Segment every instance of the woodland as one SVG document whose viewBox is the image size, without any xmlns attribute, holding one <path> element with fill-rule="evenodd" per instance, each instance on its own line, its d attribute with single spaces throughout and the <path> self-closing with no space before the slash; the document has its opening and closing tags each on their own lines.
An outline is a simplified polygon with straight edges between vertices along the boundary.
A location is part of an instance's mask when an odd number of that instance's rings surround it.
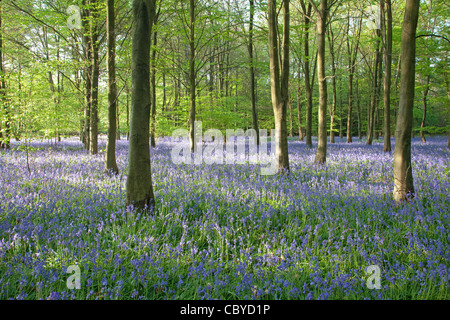
<svg viewBox="0 0 450 320">
<path fill-rule="evenodd" d="M 299 300 L 310 299 L 450 299 L 450 89 L 449 56 L 450 5 L 445 0 L 180 0 L 55 0 L 1 0 L 0 13 L 0 299 L 64 300 L 141 299 Z M 237 163 L 208 163 L 206 151 L 234 160 L 239 133 L 244 134 L 244 159 Z M 183 155 L 191 160 L 203 153 L 204 162 L 174 163 L 174 151 L 180 137 L 184 143 Z M 260 175 L 261 161 L 270 158 L 276 170 L 272 175 Z M 75 265 L 80 275 L 71 287 L 67 278 Z M 374 286 L 370 270 L 377 270 Z"/>
</svg>

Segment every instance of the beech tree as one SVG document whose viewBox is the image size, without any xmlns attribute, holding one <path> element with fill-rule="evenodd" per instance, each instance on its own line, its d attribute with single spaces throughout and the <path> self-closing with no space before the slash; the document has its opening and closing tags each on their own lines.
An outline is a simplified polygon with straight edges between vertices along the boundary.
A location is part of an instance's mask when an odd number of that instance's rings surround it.
<svg viewBox="0 0 450 320">
<path fill-rule="evenodd" d="M 315 163 L 322 164 L 326 162 L 327 146 L 327 88 L 325 70 L 325 47 L 326 27 L 329 9 L 327 0 L 320 0 L 320 9 L 310 0 L 314 6 L 315 9 L 318 16 L 317 20 L 318 40 L 318 54 L 317 58 L 318 70 L 319 94 L 319 103 L 318 146 L 315 159 Z"/>
<path fill-rule="evenodd" d="M 155 11 L 155 0 L 133 0 L 132 63 L 132 88 L 129 151 L 129 165 L 127 183 L 127 203 L 141 209 L 154 204 L 154 197 L 151 174 L 149 135 L 150 107 L 150 54 L 152 27 L 154 23 Z"/>
<path fill-rule="evenodd" d="M 254 24 L 254 16 L 255 6 L 253 0 L 249 0 L 250 8 L 250 16 L 248 42 L 248 46 L 250 69 L 250 81 L 251 101 L 252 119 L 253 129 L 257 132 L 256 137 L 257 145 L 261 144 L 260 143 L 259 130 L 258 123 L 258 119 L 256 107 L 256 98 L 255 77 L 254 54 L 253 52 L 254 48 L 253 38 L 254 30 L 253 32 Z"/>
<path fill-rule="evenodd" d="M 107 0 L 107 60 L 108 82 L 108 137 L 106 149 L 106 171 L 111 173 L 118 174 L 118 169 L 115 156 L 117 121 L 116 123 L 117 109 L 117 89 L 115 71 L 115 19 L 114 0 Z"/>
<path fill-rule="evenodd" d="M 401 39 L 401 73 L 400 98 L 397 118 L 395 139 L 394 162 L 394 186 L 393 197 L 396 202 L 400 203 L 413 198 L 415 194 L 412 171 L 411 160 L 411 136 L 413 116 L 415 85 L 416 32 L 419 10 L 420 0 L 406 0 L 406 4 Z"/>
<path fill-rule="evenodd" d="M 6 114 L 5 129 L 4 128 L 5 135 L 3 135 L 2 128 L 2 124 L 0 120 L 0 147 L 6 149 L 10 149 L 10 124 L 9 113 L 6 98 L 6 88 L 5 75 L 5 71 L 3 63 L 3 46 L 2 23 L 2 12 L 1 1 L 0 3 L 0 79 L 1 77 L 0 84 L 0 102 L 3 106 L 4 112 Z"/>
<path fill-rule="evenodd" d="M 268 5 L 269 48 L 270 64 L 271 94 L 275 120 L 276 146 L 276 167 L 279 173 L 285 171 L 289 171 L 288 144 L 287 139 L 287 106 L 289 102 L 289 29 L 290 20 L 289 0 L 284 0 L 283 5 L 283 27 L 282 58 L 281 60 L 279 56 L 277 32 L 278 34 L 277 11 L 276 0 L 269 0 Z"/>
<path fill-rule="evenodd" d="M 382 34 L 384 41 L 384 63 L 385 67 L 384 84 L 384 152 L 391 152 L 390 110 L 391 88 L 391 80 L 392 48 L 392 9 L 391 0 L 381 0 L 382 28 Z"/>
</svg>

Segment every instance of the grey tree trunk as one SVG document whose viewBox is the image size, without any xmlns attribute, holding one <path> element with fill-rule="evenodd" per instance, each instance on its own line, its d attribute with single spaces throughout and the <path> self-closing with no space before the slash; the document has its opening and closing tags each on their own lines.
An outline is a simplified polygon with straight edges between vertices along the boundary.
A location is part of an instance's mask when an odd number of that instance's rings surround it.
<svg viewBox="0 0 450 320">
<path fill-rule="evenodd" d="M 359 79 L 357 78 L 355 84 L 356 88 L 357 109 L 358 127 L 358 137 L 360 141 L 362 138 L 362 120 L 360 100 L 359 89 Z"/>
<path fill-rule="evenodd" d="M 317 58 L 318 68 L 319 96 L 319 111 L 318 120 L 319 118 L 318 146 L 315 161 L 316 164 L 323 164 L 326 162 L 327 146 L 327 89 L 325 69 L 325 48 L 326 26 L 328 15 L 328 9 L 329 11 L 327 0 L 320 0 L 320 8 L 318 14 L 317 26 L 318 32 L 318 54 Z"/>
<path fill-rule="evenodd" d="M 288 144 L 287 139 L 287 107 L 289 96 L 288 86 L 289 82 L 289 25 L 290 23 L 289 0 L 285 0 L 283 4 L 283 12 L 284 18 L 282 52 L 283 50 L 282 64 L 281 69 L 279 63 L 278 39 L 277 34 L 278 25 L 276 17 L 277 11 L 275 0 L 268 0 L 268 7 L 269 41 L 270 70 L 271 82 L 271 94 L 275 120 L 276 144 L 276 166 L 278 173 L 289 172 Z M 280 78 L 280 68 L 281 70 L 281 81 Z"/>
<path fill-rule="evenodd" d="M 151 34 L 155 12 L 155 0 L 133 0 L 133 23 L 132 64 L 132 91 L 129 148 L 129 165 L 127 183 L 127 205 L 133 205 L 140 209 L 154 205 L 154 196 L 152 184 L 150 158 L 149 133 L 150 107 L 150 58 Z"/>
<path fill-rule="evenodd" d="M 420 135 L 423 142 L 426 143 L 426 139 L 424 134 L 423 129 L 425 126 L 426 117 L 427 113 L 427 97 L 429 92 L 430 76 L 431 75 L 427 75 L 427 77 L 424 90 L 423 91 L 423 105 L 424 109 L 423 112 L 423 116 L 422 120 L 421 125 Z"/>
<path fill-rule="evenodd" d="M 359 45 L 359 40 L 362 24 L 362 18 L 359 22 L 359 25 L 356 41 L 353 47 L 351 46 L 350 41 L 349 28 L 350 30 L 350 17 L 348 14 L 347 35 L 347 41 L 349 77 L 349 83 L 348 106 L 347 129 L 347 143 L 352 143 L 353 116 L 352 112 L 353 110 L 353 79 L 354 75 L 357 56 Z"/>
<path fill-rule="evenodd" d="M 98 95 L 99 73 L 99 49 L 98 34 L 99 28 L 98 24 L 99 16 L 99 10 L 97 0 L 91 0 L 92 10 L 91 34 L 92 38 L 92 67 L 91 92 L 91 103 L 90 126 L 90 152 L 93 156 L 98 153 Z"/>
<path fill-rule="evenodd" d="M 375 112 L 376 112 L 379 100 L 380 82 L 379 71 L 381 67 L 380 39 L 381 33 L 379 29 L 377 29 L 377 39 L 375 59 L 374 63 L 373 84 L 374 82 L 373 91 L 372 102 L 370 107 L 368 133 L 367 145 L 372 145 L 373 140 L 375 132 Z"/>
<path fill-rule="evenodd" d="M 302 106 L 301 95 L 300 76 L 300 65 L 299 67 L 298 75 L 297 94 L 297 106 L 298 122 L 299 140 L 302 141 L 303 141 L 305 135 L 302 126 Z"/>
<path fill-rule="evenodd" d="M 105 169 L 108 174 L 118 174 L 119 172 L 116 161 L 116 145 L 117 103 L 117 90 L 115 70 L 115 17 L 114 0 L 108 0 L 107 3 L 107 62 L 108 84 L 108 128 L 107 135 L 106 154 Z"/>
<path fill-rule="evenodd" d="M 3 59 L 3 49 L 2 24 L 2 16 L 1 5 L 0 8 L 0 75 L 1 79 L 0 84 L 0 98 L 2 101 L 4 106 L 4 110 L 6 118 L 5 125 L 5 136 L 0 136 L 1 140 L 0 139 L 0 144 L 1 148 L 5 149 L 9 149 L 10 147 L 11 132 L 10 127 L 10 116 L 8 106 L 6 101 L 6 86 L 4 70 Z M 1 125 L 0 127 L 0 134 L 1 132 Z"/>
<path fill-rule="evenodd" d="M 391 124 L 390 115 L 391 82 L 392 72 L 391 68 L 392 60 L 392 15 L 391 0 L 382 0 L 381 2 L 382 24 L 383 28 L 382 33 L 385 38 L 384 63 L 385 67 L 384 86 L 384 152 L 391 152 L 391 139 L 390 122 Z M 387 6 L 384 9 L 384 3 Z"/>
<path fill-rule="evenodd" d="M 250 14 L 249 37 L 249 43 L 248 47 L 250 63 L 250 76 L 251 104 L 252 114 L 253 128 L 257 134 L 257 145 L 260 145 L 260 138 L 259 133 L 258 120 L 256 106 L 256 100 L 255 85 L 256 87 L 255 76 L 254 60 L 253 49 L 253 32 L 254 12 L 255 8 L 254 7 L 254 0 L 249 0 L 250 4 Z"/>
<path fill-rule="evenodd" d="M 82 21 L 83 31 L 83 41 L 84 57 L 86 64 L 84 71 L 85 91 L 84 121 L 83 136 L 82 140 L 84 145 L 84 148 L 89 151 L 90 149 L 90 128 L 91 106 L 91 94 L 92 72 L 92 42 L 88 20 L 90 19 L 90 9 L 88 5 L 88 1 L 84 0 L 82 1 L 83 8 L 83 17 Z"/>
<path fill-rule="evenodd" d="M 400 96 L 399 107 L 396 126 L 394 160 L 394 185 L 393 198 L 398 204 L 410 199 L 415 196 L 411 163 L 411 133 L 413 118 L 414 95 L 415 75 L 415 50 L 416 42 L 415 38 L 418 18 L 420 0 L 406 0 L 405 12 L 402 30 L 401 43 L 401 65 Z"/>
<path fill-rule="evenodd" d="M 334 46 L 334 35 L 331 23 L 327 31 L 329 48 L 331 57 L 332 71 L 332 95 L 333 97 L 332 106 L 330 110 L 330 115 L 331 119 L 330 124 L 330 143 L 335 143 L 335 134 L 334 130 L 335 120 L 334 122 L 335 117 L 337 101 L 336 77 L 336 62 Z"/>
<path fill-rule="evenodd" d="M 190 149 L 192 153 L 197 152 L 197 143 L 195 140 L 195 123 L 196 101 L 196 84 L 195 61 L 195 17 L 195 0 L 190 0 L 190 23 L 189 27 L 190 31 L 189 43 L 190 41 L 189 70 L 190 97 L 190 111 L 189 115 L 190 137 Z"/>
<path fill-rule="evenodd" d="M 157 44 L 157 32 L 155 29 L 153 32 L 153 45 L 154 49 L 151 52 L 151 136 L 151 147 L 156 147 L 156 55 L 157 49 L 155 48 Z M 155 17 L 154 22 L 154 26 L 156 26 L 159 14 L 159 10 Z"/>
<path fill-rule="evenodd" d="M 310 77 L 310 65 L 309 42 L 309 33 L 312 9 L 312 5 L 309 3 L 307 8 L 303 0 L 299 2 L 301 4 L 304 16 L 304 33 L 305 31 L 304 40 L 304 46 L 305 60 L 304 67 L 305 79 L 306 101 L 307 114 L 306 115 L 306 145 L 312 148 L 312 83 Z"/>
</svg>

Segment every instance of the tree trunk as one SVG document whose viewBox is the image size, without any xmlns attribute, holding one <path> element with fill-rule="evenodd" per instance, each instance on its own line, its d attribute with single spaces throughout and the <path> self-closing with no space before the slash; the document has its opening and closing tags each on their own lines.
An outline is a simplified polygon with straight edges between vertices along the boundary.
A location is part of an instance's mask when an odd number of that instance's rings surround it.
<svg viewBox="0 0 450 320">
<path fill-rule="evenodd" d="M 293 113 L 292 104 L 289 98 L 288 102 L 289 110 L 289 123 L 290 121 L 289 137 L 291 137 L 292 139 L 293 135 Z"/>
<path fill-rule="evenodd" d="M 163 75 L 162 73 L 163 83 L 163 97 L 162 108 L 162 112 L 163 114 L 166 110 L 165 111 L 167 101 L 166 84 L 166 76 L 164 68 L 163 70 Z"/>
<path fill-rule="evenodd" d="M 360 141 L 362 138 L 362 119 L 360 102 L 359 87 L 359 80 L 357 77 L 355 86 L 356 84 L 357 108 L 358 126 L 358 137 Z"/>
<path fill-rule="evenodd" d="M 423 129 L 425 126 L 426 117 L 427 111 L 427 98 L 429 91 L 430 75 L 428 75 L 426 80 L 425 87 L 423 91 L 423 105 L 424 109 L 423 112 L 423 116 L 422 120 L 421 125 L 420 135 L 423 142 L 424 143 L 426 143 L 426 139 L 424 134 Z"/>
<path fill-rule="evenodd" d="M 195 62 L 195 13 L 195 0 L 190 0 L 190 24 L 189 28 L 190 30 L 189 45 L 190 49 L 189 62 L 189 73 L 190 95 L 190 111 L 189 115 L 190 137 L 190 149 L 192 153 L 197 152 L 197 143 L 195 140 L 195 126 L 196 92 L 196 85 Z"/>
<path fill-rule="evenodd" d="M 151 147 L 156 147 L 156 58 L 157 32 L 155 29 L 153 32 L 153 49 L 151 52 L 152 57 L 151 58 L 151 136 Z M 159 12 L 157 12 L 155 18 L 154 25 L 156 26 L 158 18 Z"/>
<path fill-rule="evenodd" d="M 335 117 L 337 101 L 336 77 L 336 65 L 334 47 L 334 35 L 331 23 L 327 33 L 328 37 L 328 41 L 331 58 L 332 70 L 332 87 L 333 99 L 332 106 L 330 112 L 331 121 L 330 122 L 330 143 L 335 143 L 334 121 Z"/>
<path fill-rule="evenodd" d="M 126 97 L 126 113 L 127 117 L 126 119 L 127 129 L 127 133 L 126 138 L 127 136 L 127 141 L 129 141 L 130 131 L 130 105 L 129 107 L 130 99 L 130 92 L 129 87 L 127 81 L 125 81 L 125 85 Z"/>
<path fill-rule="evenodd" d="M 304 134 L 302 126 L 302 106 L 301 95 L 300 76 L 300 62 L 299 64 L 298 78 L 297 91 L 297 105 L 298 121 L 299 141 L 303 141 L 304 137 Z"/>
<path fill-rule="evenodd" d="M 415 74 L 415 49 L 416 43 L 415 39 L 418 17 L 420 0 L 406 0 L 406 4 L 401 39 L 401 60 L 402 66 L 399 107 L 397 119 L 395 139 L 394 162 L 394 185 L 393 198 L 398 203 L 411 199 L 415 196 L 411 162 L 411 133 L 413 117 Z"/>
<path fill-rule="evenodd" d="M 371 104 L 369 121 L 367 145 L 371 145 L 372 144 L 375 131 L 375 114 L 377 107 L 379 99 L 379 89 L 380 85 L 379 70 L 381 62 L 380 41 L 381 32 L 377 28 L 377 33 L 376 52 L 375 56 L 376 56 L 374 63 L 375 66 L 373 76 L 373 80 L 374 84 L 373 91 L 372 104 Z"/>
<path fill-rule="evenodd" d="M 97 0 L 91 0 L 92 8 L 92 20 L 91 24 L 92 46 L 92 66 L 91 101 L 90 128 L 90 152 L 93 156 L 98 153 L 98 95 L 99 73 L 99 46 L 98 37 L 99 21 L 98 23 L 99 15 L 99 11 L 98 4 Z"/>
<path fill-rule="evenodd" d="M 133 28 L 132 57 L 132 91 L 131 114 L 130 132 L 129 153 L 129 165 L 127 183 L 127 205 L 133 205 L 140 209 L 154 205 L 154 197 L 151 174 L 149 135 L 150 105 L 150 52 L 153 21 L 155 14 L 155 0 L 133 0 Z"/>
<path fill-rule="evenodd" d="M 118 106 L 118 104 L 116 108 L 117 112 L 116 116 L 117 120 L 117 125 L 116 136 L 116 140 L 121 140 L 120 118 L 120 114 Z"/>
<path fill-rule="evenodd" d="M 350 44 L 350 37 L 349 33 L 350 25 L 350 15 L 348 15 L 347 32 L 347 41 L 349 77 L 349 83 L 348 106 L 347 129 L 347 143 L 352 143 L 352 139 L 353 117 L 352 113 L 353 109 L 353 79 L 355 71 L 355 67 L 359 45 L 359 38 L 361 30 L 362 25 L 362 21 L 360 19 L 357 35 L 356 41 L 353 47 Z"/>
<path fill-rule="evenodd" d="M 310 66 L 309 43 L 309 33 L 311 17 L 312 5 L 309 3 L 307 9 L 303 0 L 300 3 L 302 7 L 304 15 L 304 33 L 305 31 L 304 40 L 304 46 L 305 60 L 304 67 L 305 79 L 306 101 L 307 105 L 306 124 L 306 145 L 312 148 L 312 84 L 310 78 Z"/>
<path fill-rule="evenodd" d="M 285 172 L 289 172 L 289 166 L 286 117 L 287 113 L 287 107 L 289 96 L 288 86 L 289 74 L 289 25 L 290 21 L 289 4 L 289 0 L 285 0 L 283 4 L 284 23 L 283 28 L 283 41 L 282 46 L 283 56 L 281 70 L 281 82 L 280 79 L 280 68 L 279 61 L 278 40 L 277 33 L 278 25 L 276 17 L 277 9 L 275 0 L 268 0 L 269 44 L 270 69 L 271 87 L 271 94 L 275 120 L 276 146 L 275 154 L 276 160 L 276 167 L 279 173 Z"/>
<path fill-rule="evenodd" d="M 318 130 L 319 128 L 318 137 L 318 146 L 315 161 L 316 164 L 323 164 L 326 162 L 327 146 L 327 88 L 325 70 L 325 48 L 326 26 L 328 14 L 328 7 L 327 0 L 321 0 L 317 23 L 318 33 L 318 54 L 317 58 L 318 68 L 319 96 L 319 113 L 318 117 L 319 121 Z"/>
<path fill-rule="evenodd" d="M 117 91 L 115 71 L 115 19 L 114 0 L 107 0 L 107 21 L 106 25 L 107 29 L 107 62 L 108 84 L 108 128 L 107 135 L 106 154 L 105 169 L 108 174 L 118 174 L 119 171 L 117 166 L 115 153 L 116 151 L 116 135 L 117 95 Z"/>
<path fill-rule="evenodd" d="M 88 1 L 83 0 L 83 17 L 82 21 L 83 31 L 83 37 L 84 57 L 86 64 L 84 71 L 85 91 L 84 123 L 83 134 L 83 140 L 84 148 L 89 151 L 90 149 L 90 129 L 91 107 L 91 94 L 92 72 L 92 40 L 89 27 L 90 9 L 88 5 Z"/>
<path fill-rule="evenodd" d="M 2 24 L 2 8 L 0 5 L 0 79 L 1 77 L 0 86 L 0 100 L 3 104 L 5 115 L 5 136 L 1 132 L 1 125 L 0 128 L 0 144 L 1 148 L 6 149 L 10 149 L 10 142 L 11 136 L 10 131 L 10 116 L 8 106 L 6 99 L 6 92 L 5 71 L 3 63 L 3 36 L 2 31 L 3 33 Z"/>
<path fill-rule="evenodd" d="M 248 47 L 250 63 L 250 77 L 251 103 L 252 115 L 253 129 L 256 131 L 257 145 L 260 145 L 260 138 L 259 133 L 258 120 L 256 106 L 256 99 L 255 88 L 256 84 L 255 79 L 255 70 L 254 66 L 253 47 L 253 32 L 254 10 L 255 10 L 254 5 L 254 0 L 249 0 L 250 4 L 250 15 L 249 38 L 249 43 Z"/>
<path fill-rule="evenodd" d="M 342 90 L 342 81 L 340 81 L 339 84 L 339 111 L 340 115 L 339 130 L 339 136 L 340 140 L 342 140 L 344 135 L 343 120 L 343 113 L 342 108 L 343 104 L 342 95 L 343 97 Z"/>
<path fill-rule="evenodd" d="M 385 67 L 384 86 L 384 152 L 391 152 L 391 139 L 390 122 L 391 124 L 390 115 L 391 82 L 391 78 L 392 50 L 392 17 L 391 0 L 381 0 L 382 26 L 383 28 L 382 33 L 385 38 L 384 63 Z M 386 4 L 386 12 L 384 9 L 384 4 Z M 384 17 L 386 14 L 386 19 Z"/>
</svg>

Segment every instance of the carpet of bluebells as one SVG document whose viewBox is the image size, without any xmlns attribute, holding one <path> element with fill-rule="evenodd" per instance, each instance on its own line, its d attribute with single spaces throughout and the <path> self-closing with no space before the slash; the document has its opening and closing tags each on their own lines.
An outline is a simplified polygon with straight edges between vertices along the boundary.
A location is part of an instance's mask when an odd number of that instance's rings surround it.
<svg viewBox="0 0 450 320">
<path fill-rule="evenodd" d="M 152 151 L 152 170 L 156 204 L 149 214 L 140 214 L 125 204 L 128 143 L 125 139 L 117 142 L 117 158 L 120 174 L 112 178 L 104 173 L 104 152 L 106 140 L 100 140 L 100 155 L 88 156 L 76 138 L 65 139 L 57 144 L 35 141 L 30 144 L 28 158 L 23 142 L 14 142 L 10 151 L 0 151 L 0 299 L 450 299 L 450 153 L 445 139 L 436 137 L 425 144 L 414 138 L 412 144 L 414 181 L 417 195 L 413 202 L 398 207 L 392 202 L 393 178 L 393 153 L 383 153 L 382 140 L 368 147 L 363 140 L 348 144 L 338 138 L 336 144 L 329 144 L 326 166 L 314 166 L 315 148 L 310 149 L 303 142 L 293 141 L 289 143 L 291 175 L 262 176 L 258 164 L 198 165 L 174 164 L 171 160 L 171 139 L 161 139 Z M 81 289 L 67 289 L 69 265 L 79 265 L 81 272 Z M 369 289 L 367 267 L 375 264 L 380 268 L 381 289 Z"/>
</svg>

